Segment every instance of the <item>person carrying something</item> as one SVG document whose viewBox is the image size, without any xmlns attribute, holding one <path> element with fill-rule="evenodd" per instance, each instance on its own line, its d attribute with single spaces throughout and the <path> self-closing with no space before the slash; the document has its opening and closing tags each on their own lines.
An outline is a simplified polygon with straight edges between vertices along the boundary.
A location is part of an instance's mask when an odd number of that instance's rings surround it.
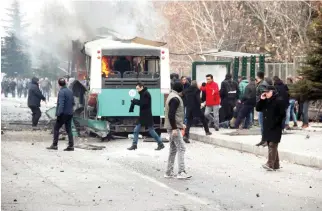
<svg viewBox="0 0 322 211">
<path fill-rule="evenodd" d="M 270 86 L 263 86 L 262 93 L 259 100 L 256 105 L 256 110 L 263 113 L 263 131 L 262 140 L 268 144 L 268 159 L 267 163 L 263 165 L 263 168 L 272 171 L 280 168 L 279 161 L 278 146 L 280 142 L 282 134 L 283 126 L 283 122 L 286 116 L 286 111 L 285 102 L 282 96 L 278 95 L 277 90 L 276 92 L 274 86 L 268 85 Z"/>
<path fill-rule="evenodd" d="M 131 102 L 131 106 L 129 112 L 133 112 L 134 110 L 134 106 L 136 105 L 140 107 L 139 120 L 139 122 L 134 129 L 134 136 L 132 146 L 127 150 L 136 150 L 138 142 L 139 134 L 140 131 L 142 126 L 143 126 L 147 127 L 150 135 L 155 139 L 158 144 L 158 147 L 154 150 L 162 150 L 164 147 L 164 145 L 161 138 L 156 132 L 153 127 L 154 122 L 152 114 L 152 99 L 150 94 L 146 87 L 141 83 L 137 83 L 136 88 L 140 96 L 140 99 L 132 99 Z"/>
<path fill-rule="evenodd" d="M 256 80 L 255 78 L 257 86 L 256 91 L 256 101 L 257 103 L 260 99 L 260 95 L 261 97 L 263 87 L 270 85 L 268 83 L 264 78 L 264 72 L 260 71 L 258 73 L 257 71 Z M 260 127 L 261 130 L 261 134 L 263 134 L 263 116 L 262 112 L 258 112 L 258 120 Z M 255 146 L 266 146 L 266 142 L 262 140 Z"/>
<path fill-rule="evenodd" d="M 213 77 L 211 74 L 207 74 L 206 77 L 207 82 L 206 86 L 201 86 L 200 89 L 201 91 L 205 91 L 206 93 L 206 103 L 205 114 L 206 118 L 210 121 L 210 124 L 213 124 L 216 131 L 220 130 L 219 129 L 219 115 L 220 101 L 219 88 L 217 83 L 213 81 Z M 213 116 L 212 117 L 211 112 L 213 112 Z"/>
<path fill-rule="evenodd" d="M 67 88 L 65 79 L 61 77 L 58 81 L 60 88 L 58 95 L 56 113 L 57 119 L 54 128 L 53 142 L 51 146 L 46 149 L 52 150 L 56 150 L 58 149 L 58 145 L 59 131 L 62 126 L 65 125 L 65 129 L 68 135 L 68 141 L 69 139 L 68 147 L 63 151 L 74 151 L 74 143 L 72 131 L 73 111 L 73 106 L 75 105 L 74 98 L 73 94 L 71 90 Z"/>
<path fill-rule="evenodd" d="M 170 137 L 170 148 L 169 152 L 168 163 L 166 172 L 164 176 L 166 178 L 171 178 L 175 177 L 174 171 L 174 164 L 177 153 L 178 153 L 178 172 L 177 179 L 188 179 L 192 177 L 186 173 L 185 168 L 184 156 L 185 152 L 185 144 L 180 130 L 185 128 L 184 121 L 184 107 L 183 102 L 179 94 L 183 91 L 183 86 L 180 82 L 176 82 L 173 86 L 173 88 L 168 97 L 165 104 L 165 127 Z"/>
<path fill-rule="evenodd" d="M 45 98 L 41 92 L 39 88 L 39 79 L 35 77 L 33 77 L 30 84 L 28 92 L 28 98 L 27 103 L 32 112 L 32 126 L 34 130 L 35 130 L 38 124 L 39 120 L 41 116 L 40 103 L 41 100 L 45 102 L 46 99 Z"/>
<path fill-rule="evenodd" d="M 220 122 L 231 120 L 233 116 L 233 110 L 236 105 L 237 99 L 238 101 L 239 91 L 238 83 L 232 80 L 232 76 L 231 74 L 227 74 L 224 81 L 221 84 L 220 95 L 221 101 L 220 118 L 219 116 Z"/>
<path fill-rule="evenodd" d="M 190 126 L 191 128 L 194 118 L 200 118 L 207 136 L 212 134 L 209 130 L 209 128 L 206 120 L 204 114 L 201 110 L 201 104 L 200 91 L 195 80 L 193 80 L 190 87 L 185 90 L 184 93 L 184 97 L 186 102 L 187 102 L 186 106 L 186 110 L 187 124 L 186 126 L 184 138 L 183 138 L 186 143 L 190 143 L 189 138 Z"/>
<path fill-rule="evenodd" d="M 238 129 L 241 122 L 246 118 L 244 128 L 248 128 L 251 122 L 250 116 L 251 116 L 252 111 L 253 111 L 256 104 L 256 86 L 253 78 L 253 81 L 252 81 L 246 86 L 245 91 L 243 94 L 243 96 L 241 99 L 241 108 L 239 112 L 238 113 L 236 121 L 234 126 Z"/>
</svg>

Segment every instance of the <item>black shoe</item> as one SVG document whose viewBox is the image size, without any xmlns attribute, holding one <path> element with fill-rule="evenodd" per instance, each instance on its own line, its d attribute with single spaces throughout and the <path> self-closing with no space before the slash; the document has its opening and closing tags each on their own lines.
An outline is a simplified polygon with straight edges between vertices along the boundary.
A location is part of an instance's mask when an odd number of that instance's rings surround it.
<svg viewBox="0 0 322 211">
<path fill-rule="evenodd" d="M 137 149 L 137 145 L 133 145 L 129 148 L 126 149 L 130 150 L 136 150 Z"/>
<path fill-rule="evenodd" d="M 163 143 L 159 144 L 158 143 L 158 147 L 154 150 L 161 150 L 165 147 Z"/>
<path fill-rule="evenodd" d="M 46 149 L 51 150 L 58 150 L 58 147 L 53 145 L 51 145 L 51 146 L 46 148 Z"/>
<path fill-rule="evenodd" d="M 262 141 L 257 144 L 255 145 L 257 146 L 261 146 L 265 144 L 267 142 L 264 141 Z"/>
<path fill-rule="evenodd" d="M 212 133 L 210 132 L 206 132 L 206 136 L 212 135 Z"/>
<path fill-rule="evenodd" d="M 190 143 L 189 137 L 185 136 L 184 135 L 183 139 L 185 143 Z"/>
<path fill-rule="evenodd" d="M 65 151 L 74 151 L 74 147 L 69 146 L 65 149 L 63 150 Z"/>
</svg>

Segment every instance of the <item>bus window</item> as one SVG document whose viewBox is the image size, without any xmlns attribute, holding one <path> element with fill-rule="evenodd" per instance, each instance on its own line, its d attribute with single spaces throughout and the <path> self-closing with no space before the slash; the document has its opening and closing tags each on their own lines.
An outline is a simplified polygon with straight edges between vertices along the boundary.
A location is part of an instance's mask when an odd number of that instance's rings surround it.
<svg viewBox="0 0 322 211">
<path fill-rule="evenodd" d="M 151 73 L 153 79 L 154 78 L 159 78 L 160 76 L 160 66 L 159 59 L 154 59 L 150 60 L 151 59 L 147 60 L 147 72 Z"/>
</svg>

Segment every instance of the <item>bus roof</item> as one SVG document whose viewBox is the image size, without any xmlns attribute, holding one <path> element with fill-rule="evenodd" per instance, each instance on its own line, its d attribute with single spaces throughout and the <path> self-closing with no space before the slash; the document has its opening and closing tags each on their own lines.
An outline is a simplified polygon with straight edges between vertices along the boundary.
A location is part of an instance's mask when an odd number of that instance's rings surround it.
<svg viewBox="0 0 322 211">
<path fill-rule="evenodd" d="M 137 40 L 132 39 L 130 40 L 119 41 L 113 40 L 109 38 L 101 38 L 103 39 L 98 39 L 93 41 L 87 42 L 85 45 L 85 50 L 86 54 L 90 55 L 98 50 L 102 50 L 104 53 L 104 50 L 132 50 L 130 51 L 137 50 L 146 50 L 159 51 L 163 48 L 159 47 L 150 45 L 138 44 L 140 43 L 133 43 Z M 153 44 L 154 40 L 149 43 Z"/>
</svg>

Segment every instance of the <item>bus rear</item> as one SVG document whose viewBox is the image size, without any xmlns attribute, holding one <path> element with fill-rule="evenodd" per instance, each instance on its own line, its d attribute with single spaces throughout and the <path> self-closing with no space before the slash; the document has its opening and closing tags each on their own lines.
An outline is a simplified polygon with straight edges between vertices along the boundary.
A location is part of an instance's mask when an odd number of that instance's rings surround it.
<svg viewBox="0 0 322 211">
<path fill-rule="evenodd" d="M 152 97 L 152 113 L 156 128 L 160 128 L 162 123 L 161 119 L 164 115 L 164 95 L 170 91 L 169 66 L 169 54 L 168 49 L 130 43 L 122 44 L 115 47 L 103 47 L 97 50 L 97 57 L 92 57 L 92 62 L 100 62 L 100 69 L 99 73 L 95 73 L 95 79 L 101 78 L 100 84 L 92 84 L 93 82 L 91 78 L 91 90 L 97 93 L 96 117 L 109 122 L 111 131 L 118 132 L 132 132 L 139 116 L 139 107 L 135 108 L 133 113 L 129 113 L 129 109 L 131 104 L 131 99 L 135 98 L 139 99 L 139 95 L 135 88 L 138 82 L 143 83 L 148 89 Z M 90 76 L 94 76 L 92 71 Z"/>
</svg>

